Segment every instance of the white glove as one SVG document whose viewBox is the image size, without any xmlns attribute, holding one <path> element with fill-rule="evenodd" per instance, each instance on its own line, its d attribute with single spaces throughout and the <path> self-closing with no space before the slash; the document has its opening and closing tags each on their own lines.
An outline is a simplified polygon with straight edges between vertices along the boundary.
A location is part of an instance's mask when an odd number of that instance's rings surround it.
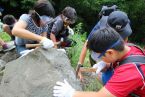
<svg viewBox="0 0 145 97">
<path fill-rule="evenodd" d="M 56 49 L 59 51 L 66 53 L 65 49 Z"/>
<path fill-rule="evenodd" d="M 42 47 L 45 49 L 52 48 L 54 45 L 53 41 L 45 37 L 40 41 L 40 44 L 42 44 Z"/>
<path fill-rule="evenodd" d="M 96 70 L 96 74 L 98 74 L 106 67 L 106 63 L 103 61 L 102 61 L 98 62 L 98 63 L 93 65 L 93 69 L 94 68 L 98 69 Z"/>
<path fill-rule="evenodd" d="M 69 26 L 67 26 L 69 34 L 71 35 L 75 35 L 74 34 L 73 28 L 72 30 Z"/>
<path fill-rule="evenodd" d="M 64 82 L 59 82 L 59 80 L 56 84 L 56 86 L 54 86 L 53 91 L 53 96 L 56 97 L 72 97 L 75 91 L 74 87 L 73 89 L 72 87 L 65 79 Z"/>
<path fill-rule="evenodd" d="M 29 50 L 25 50 L 20 52 L 21 56 L 21 57 L 25 56 L 29 53 L 35 50 L 33 49 Z"/>
</svg>

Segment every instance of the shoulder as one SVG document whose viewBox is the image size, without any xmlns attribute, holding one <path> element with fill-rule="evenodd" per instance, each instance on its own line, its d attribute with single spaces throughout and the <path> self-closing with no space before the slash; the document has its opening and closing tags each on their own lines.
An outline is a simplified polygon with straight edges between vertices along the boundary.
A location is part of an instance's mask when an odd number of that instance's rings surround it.
<svg viewBox="0 0 145 97">
<path fill-rule="evenodd" d="M 58 24 L 63 24 L 63 21 L 60 16 L 58 16 L 55 18 L 55 22 L 53 23 Z"/>
<path fill-rule="evenodd" d="M 26 21 L 30 19 L 30 15 L 28 14 L 22 14 L 19 19 L 19 20 L 23 20 Z"/>
<path fill-rule="evenodd" d="M 128 46 L 131 48 L 130 53 L 133 55 L 143 55 L 143 53 L 139 47 L 135 46 Z"/>
<path fill-rule="evenodd" d="M 102 16 L 102 17 L 99 22 L 100 22 L 100 28 L 106 27 L 107 24 L 108 16 Z"/>
<path fill-rule="evenodd" d="M 136 64 L 130 63 L 129 64 L 125 64 L 120 66 L 116 68 L 113 75 L 110 80 L 109 80 L 105 86 L 106 89 L 110 92 L 116 96 L 122 97 L 126 96 L 132 91 L 134 90 L 132 89 L 137 89 L 137 88 L 142 86 L 143 85 L 142 80 L 142 76 L 141 78 L 140 74 L 137 69 L 135 65 Z"/>
</svg>

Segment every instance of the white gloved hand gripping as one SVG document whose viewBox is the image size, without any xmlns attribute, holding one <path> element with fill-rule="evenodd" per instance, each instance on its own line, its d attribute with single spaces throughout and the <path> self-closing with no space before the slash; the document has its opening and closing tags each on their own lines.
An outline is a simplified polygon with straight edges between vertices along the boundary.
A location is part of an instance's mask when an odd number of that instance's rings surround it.
<svg viewBox="0 0 145 97">
<path fill-rule="evenodd" d="M 96 74 L 98 74 L 106 67 L 106 63 L 103 61 L 102 61 L 98 62 L 98 63 L 93 65 L 93 69 L 94 68 L 98 69 L 96 70 Z"/>
<path fill-rule="evenodd" d="M 40 44 L 42 44 L 42 47 L 45 49 L 52 48 L 54 45 L 53 41 L 45 37 L 40 41 Z"/>
<path fill-rule="evenodd" d="M 64 82 L 59 82 L 59 80 L 56 84 L 56 86 L 54 86 L 53 91 L 53 96 L 56 97 L 72 97 L 75 91 L 74 87 L 73 89 L 72 87 L 65 79 Z"/>
<path fill-rule="evenodd" d="M 74 33 L 73 29 L 68 26 L 67 26 L 69 34 L 70 35 L 74 35 Z"/>
</svg>

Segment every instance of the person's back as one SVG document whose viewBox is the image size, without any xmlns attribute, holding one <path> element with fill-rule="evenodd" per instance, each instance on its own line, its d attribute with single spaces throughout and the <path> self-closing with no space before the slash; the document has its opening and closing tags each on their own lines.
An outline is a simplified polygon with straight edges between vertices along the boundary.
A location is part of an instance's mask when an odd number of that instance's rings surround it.
<svg viewBox="0 0 145 97">
<path fill-rule="evenodd" d="M 90 35 L 96 31 L 96 30 L 104 28 L 108 25 L 107 24 L 108 17 L 110 14 L 111 13 L 114 11 L 118 10 L 116 5 L 111 6 L 110 7 L 108 6 L 102 6 L 102 8 L 99 14 L 100 20 L 99 20 L 91 31 L 87 39 L 90 37 Z M 83 47 L 79 58 L 78 64 L 77 68 L 79 65 L 82 65 L 82 67 L 86 56 L 87 48 L 86 49 L 87 41 L 86 39 L 86 41 Z M 94 55 L 92 55 L 94 54 L 90 55 L 90 61 L 92 67 L 96 62 L 96 60 L 94 59 L 96 59 Z"/>
<path fill-rule="evenodd" d="M 107 26 L 107 20 L 109 15 L 113 12 L 119 9 L 116 8 L 119 8 L 115 5 L 111 6 L 110 7 L 108 6 L 102 6 L 102 8 L 100 12 L 99 13 L 100 20 L 98 21 L 90 33 L 90 34 L 99 29 L 104 28 Z M 89 37 L 89 36 L 88 35 L 88 37 Z"/>
</svg>

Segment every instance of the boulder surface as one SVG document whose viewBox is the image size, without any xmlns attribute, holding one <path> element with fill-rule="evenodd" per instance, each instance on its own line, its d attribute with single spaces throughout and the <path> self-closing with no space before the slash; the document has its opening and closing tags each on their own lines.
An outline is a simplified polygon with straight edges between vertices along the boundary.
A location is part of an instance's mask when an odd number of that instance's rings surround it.
<svg viewBox="0 0 145 97">
<path fill-rule="evenodd" d="M 5 69 L 3 77 L 1 82 L 0 89 L 0 97 L 53 97 L 52 92 L 53 94 L 53 88 L 57 81 L 63 81 L 65 78 L 72 86 L 73 87 L 78 90 L 82 90 L 80 83 L 76 78 L 74 70 L 71 66 L 70 61 L 65 53 L 61 51 L 59 51 L 53 48 L 46 50 L 40 48 L 38 49 L 37 49 L 25 56 L 19 58 L 13 61 L 7 63 Z"/>
</svg>

